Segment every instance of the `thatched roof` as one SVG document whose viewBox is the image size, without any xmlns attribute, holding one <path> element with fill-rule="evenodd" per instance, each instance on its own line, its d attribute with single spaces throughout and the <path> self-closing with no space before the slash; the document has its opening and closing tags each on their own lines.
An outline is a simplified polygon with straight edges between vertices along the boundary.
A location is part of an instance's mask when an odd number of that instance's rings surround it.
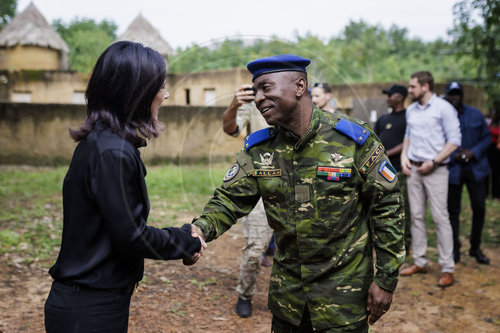
<svg viewBox="0 0 500 333">
<path fill-rule="evenodd" d="M 32 2 L 24 11 L 15 16 L 11 22 L 3 28 L 3 29 L 0 33 L 0 47 L 12 47 L 17 45 L 46 47 L 61 51 L 66 54 L 70 51 L 66 43 L 46 20 Z"/>
<path fill-rule="evenodd" d="M 126 40 L 135 42 L 140 43 L 157 51 L 166 58 L 169 56 L 176 54 L 175 50 L 163 39 L 158 31 L 157 31 L 140 13 L 128 27 L 124 33 L 118 37 L 117 41 Z"/>
</svg>

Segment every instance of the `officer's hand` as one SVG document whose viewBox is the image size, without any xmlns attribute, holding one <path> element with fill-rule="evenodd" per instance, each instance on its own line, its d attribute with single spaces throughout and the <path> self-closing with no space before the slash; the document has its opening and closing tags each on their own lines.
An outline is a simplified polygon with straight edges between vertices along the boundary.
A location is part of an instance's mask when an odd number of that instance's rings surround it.
<svg viewBox="0 0 500 333">
<path fill-rule="evenodd" d="M 374 324 L 379 318 L 389 310 L 392 301 L 393 293 L 392 293 L 381 288 L 373 281 L 368 291 L 367 310 L 369 312 L 369 316 L 368 321 L 370 325 Z"/>
<path fill-rule="evenodd" d="M 203 232 L 196 225 L 192 224 L 191 225 L 191 236 L 194 238 L 199 238 L 201 245 L 200 252 L 196 253 L 192 256 L 188 258 L 184 258 L 183 260 L 183 264 L 186 265 L 192 265 L 196 263 L 203 254 L 204 251 L 207 247 L 207 245 L 203 238 Z"/>
</svg>

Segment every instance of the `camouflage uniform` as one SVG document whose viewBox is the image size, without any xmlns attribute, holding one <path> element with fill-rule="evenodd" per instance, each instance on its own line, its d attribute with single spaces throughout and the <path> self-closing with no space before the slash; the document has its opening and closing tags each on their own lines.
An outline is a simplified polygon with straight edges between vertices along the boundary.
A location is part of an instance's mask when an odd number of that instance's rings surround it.
<svg viewBox="0 0 500 333">
<path fill-rule="evenodd" d="M 260 199 L 257 204 L 250 214 L 242 218 L 243 225 L 242 229 L 246 242 L 243 248 L 242 253 L 239 274 L 239 280 L 236 290 L 241 298 L 246 300 L 251 299 L 255 292 L 256 288 L 256 281 L 260 271 L 262 254 L 265 252 L 272 237 L 273 231 L 267 222 L 266 215 L 262 201 Z"/>
<path fill-rule="evenodd" d="M 367 330 L 367 292 L 371 282 L 375 281 L 382 288 L 392 292 L 396 287 L 399 267 L 404 262 L 404 212 L 402 195 L 396 183 L 397 178 L 386 171 L 394 171 L 378 139 L 363 122 L 314 108 L 310 125 L 306 134 L 301 138 L 282 128 L 269 128 L 252 134 L 247 140 L 246 149 L 237 155 L 236 162 L 224 178 L 223 185 L 216 190 L 214 197 L 206 204 L 203 213 L 193 221 L 202 230 L 207 241 L 213 240 L 230 228 L 239 217 L 249 213 L 262 195 L 269 223 L 273 229 L 278 250 L 274 258 L 269 291 L 268 306 L 275 317 L 298 326 L 307 303 L 314 330 L 324 330 L 333 328 Z M 376 275 L 373 269 L 373 246 L 376 251 Z"/>
</svg>

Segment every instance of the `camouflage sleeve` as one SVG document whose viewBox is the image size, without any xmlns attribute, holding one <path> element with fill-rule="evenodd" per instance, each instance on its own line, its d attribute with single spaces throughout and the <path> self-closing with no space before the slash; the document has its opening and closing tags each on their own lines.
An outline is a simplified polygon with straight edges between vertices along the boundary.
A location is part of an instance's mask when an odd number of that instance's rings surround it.
<svg viewBox="0 0 500 333">
<path fill-rule="evenodd" d="M 260 197 L 257 181 L 253 177 L 249 177 L 253 170 L 253 166 L 249 155 L 243 151 L 237 155 L 236 161 L 223 179 L 223 183 L 220 187 L 216 189 L 212 198 L 208 202 L 204 208 L 202 214 L 194 219 L 193 223 L 200 228 L 203 232 L 205 240 L 209 242 L 217 238 L 237 222 L 237 219 L 250 213 L 258 201 Z"/>
<path fill-rule="evenodd" d="M 362 190 L 362 195 L 369 208 L 368 214 L 371 218 L 370 223 L 370 228 L 372 232 L 372 239 L 376 253 L 376 274 L 374 280 L 381 288 L 393 292 L 397 284 L 399 268 L 404 261 L 405 256 L 403 235 L 404 231 L 404 211 L 403 198 L 397 182 L 397 172 L 390 163 L 383 146 L 375 135 L 371 134 L 365 144 L 359 148 L 359 161 L 363 161 L 359 169 L 365 180 Z"/>
</svg>

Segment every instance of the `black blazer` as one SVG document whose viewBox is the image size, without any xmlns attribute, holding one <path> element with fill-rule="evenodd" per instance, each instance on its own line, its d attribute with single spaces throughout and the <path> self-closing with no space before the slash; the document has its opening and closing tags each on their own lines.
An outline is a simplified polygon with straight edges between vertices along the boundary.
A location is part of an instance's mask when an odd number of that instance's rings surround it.
<svg viewBox="0 0 500 333">
<path fill-rule="evenodd" d="M 62 242 L 60 252 L 56 262 L 49 272 L 55 280 L 72 282 L 99 289 L 124 287 L 142 280 L 144 267 L 144 258 L 163 259 L 178 259 L 191 256 L 200 250 L 201 246 L 199 239 L 192 238 L 190 234 L 191 227 L 187 223 L 181 228 L 170 228 L 158 229 L 146 225 L 150 207 L 145 181 L 146 170 L 137 149 L 132 144 L 115 134 L 103 123 L 99 122 L 94 130 L 83 140 L 77 146 L 63 184 L 63 207 L 64 213 Z"/>
</svg>

